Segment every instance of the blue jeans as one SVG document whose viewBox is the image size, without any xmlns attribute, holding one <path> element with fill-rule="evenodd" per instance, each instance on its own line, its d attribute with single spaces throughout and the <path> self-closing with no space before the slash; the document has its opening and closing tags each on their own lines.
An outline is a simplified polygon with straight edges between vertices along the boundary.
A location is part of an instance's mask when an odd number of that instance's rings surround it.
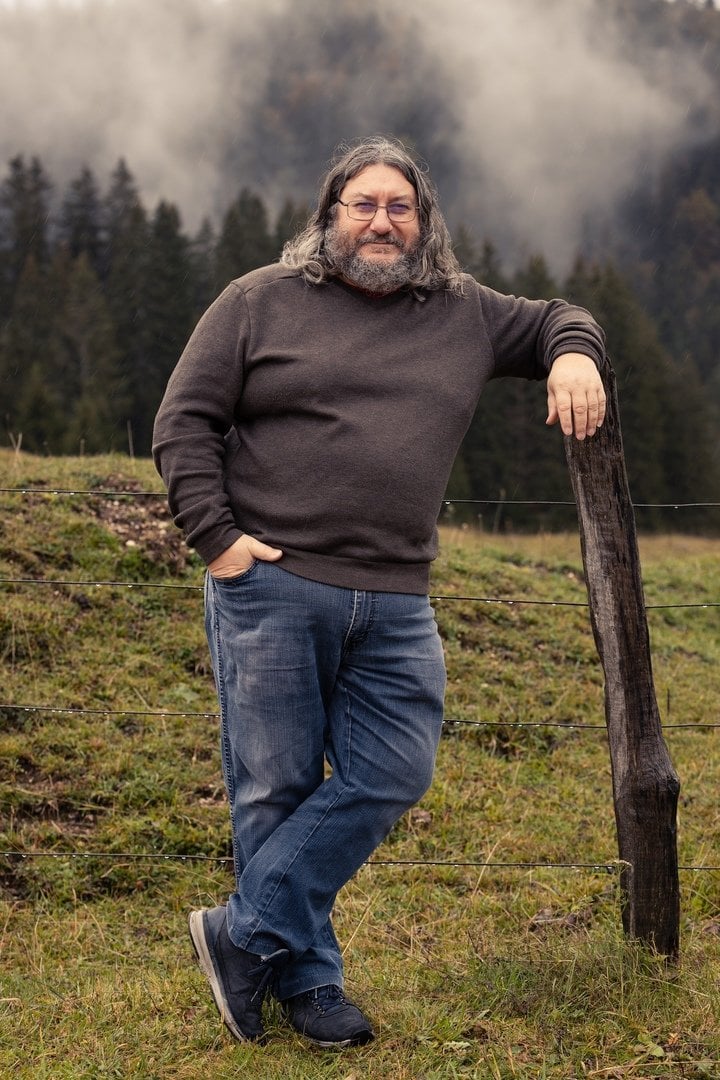
<svg viewBox="0 0 720 1080">
<path fill-rule="evenodd" d="M 342 983 L 342 960 L 330 919 L 336 893 L 365 862 L 402 814 L 418 801 L 430 785 L 442 723 L 445 667 L 437 628 L 428 597 L 340 588 L 301 578 L 270 562 L 256 562 L 244 575 L 223 582 L 206 575 L 205 597 L 206 625 L 221 710 L 223 770 L 231 811 L 236 890 L 228 901 L 228 932 L 235 945 L 263 955 L 283 946 L 291 951 L 291 962 L 282 973 L 276 992 L 280 1000 L 320 985 Z"/>
</svg>

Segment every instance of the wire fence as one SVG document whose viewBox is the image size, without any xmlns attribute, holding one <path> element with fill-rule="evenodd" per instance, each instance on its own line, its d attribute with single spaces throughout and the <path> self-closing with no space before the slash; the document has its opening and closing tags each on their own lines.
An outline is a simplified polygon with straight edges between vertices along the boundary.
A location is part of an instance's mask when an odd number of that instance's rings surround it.
<svg viewBox="0 0 720 1080">
<path fill-rule="evenodd" d="M 96 860 L 118 863 L 139 862 L 232 864 L 232 857 L 187 853 L 127 852 L 81 850 L 12 850 L 0 850 L 0 858 L 11 861 L 51 859 Z M 579 862 L 463 860 L 371 858 L 365 865 L 396 867 L 425 866 L 529 870 L 582 871 L 615 874 L 624 866 L 622 860 Z M 28 713 L 73 716 L 120 716 L 124 717 L 220 719 L 216 711 L 180 711 L 130 708 L 122 709 L 76 708 L 0 700 L 0 714 Z M 0 586 L 111 588 L 132 590 L 153 589 L 200 593 L 203 585 L 146 581 L 66 579 L 23 577 L 0 577 Z M 97 497 L 116 500 L 166 499 L 165 491 L 57 488 L 24 486 L 20 487 L 0 487 L 0 493 L 22 496 Z M 444 728 L 524 728 L 533 729 L 556 728 L 577 731 L 606 731 L 605 725 L 564 721 L 473 720 L 445 718 Z M 534 606 L 558 608 L 588 608 L 588 602 L 556 599 L 445 594 L 432 594 L 432 602 L 465 602 L 510 606 Z M 457 505 L 574 506 L 574 502 L 553 500 L 508 500 L 504 499 L 446 499 L 443 507 Z M 659 604 L 645 604 L 646 610 L 712 609 L 720 607 L 720 601 L 685 601 Z M 720 509 L 720 502 L 678 503 L 636 503 L 633 508 L 652 509 Z M 693 732 L 720 730 L 720 722 L 663 723 L 663 731 Z M 720 870 L 720 865 L 680 865 L 679 870 L 695 873 Z"/>
<path fill-rule="evenodd" d="M 26 585 L 99 588 L 106 587 L 125 589 L 156 589 L 176 591 L 202 592 L 203 586 L 194 584 L 179 584 L 104 580 L 27 578 L 0 578 L 0 585 Z M 521 597 L 498 597 L 471 595 L 443 594 L 431 594 L 430 598 L 433 602 L 452 601 L 461 601 L 512 606 L 531 606 L 554 607 L 587 608 L 589 603 L 582 601 L 549 600 Z M 645 610 L 691 609 L 696 608 L 703 609 L 720 607 L 720 601 L 705 601 L 662 604 L 645 604 Z"/>
</svg>

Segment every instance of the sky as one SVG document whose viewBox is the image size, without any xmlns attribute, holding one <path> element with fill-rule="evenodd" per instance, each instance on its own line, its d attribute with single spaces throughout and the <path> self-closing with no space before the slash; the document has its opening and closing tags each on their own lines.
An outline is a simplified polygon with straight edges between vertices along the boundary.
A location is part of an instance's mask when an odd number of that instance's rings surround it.
<svg viewBox="0 0 720 1080">
<path fill-rule="evenodd" d="M 403 5 L 373 0 L 199 0 L 5 0 L 0 5 L 0 160 L 37 154 L 59 188 L 88 164 L 104 186 L 120 155 L 127 161 L 149 210 L 163 197 L 178 204 L 187 230 L 195 230 L 207 214 L 217 219 L 242 185 L 258 189 L 276 211 L 285 196 L 308 201 L 338 139 L 412 128 L 418 149 L 427 157 L 451 227 L 468 222 L 476 233 L 500 239 L 507 251 L 542 250 L 557 268 L 566 267 L 578 248 L 587 219 L 611 218 L 618 199 L 653 173 L 668 153 L 681 151 L 701 135 L 695 117 L 716 110 L 710 81 L 690 53 L 667 56 L 650 42 L 632 49 L 602 0 L 418 0 Z M 353 41 L 351 56 L 335 37 L 340 14 L 362 29 L 369 11 L 380 36 Z"/>
</svg>

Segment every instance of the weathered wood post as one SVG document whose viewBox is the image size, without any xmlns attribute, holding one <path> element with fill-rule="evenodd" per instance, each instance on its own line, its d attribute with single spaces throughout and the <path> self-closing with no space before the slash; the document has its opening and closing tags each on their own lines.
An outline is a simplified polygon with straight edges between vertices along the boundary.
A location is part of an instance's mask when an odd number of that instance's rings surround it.
<svg viewBox="0 0 720 1080">
<path fill-rule="evenodd" d="M 614 806 L 621 866 L 622 916 L 624 932 L 672 959 L 679 953 L 679 884 L 676 833 L 676 812 L 680 785 L 663 738 L 654 687 L 634 515 L 627 483 L 614 372 L 608 363 L 602 373 L 608 400 L 605 423 L 595 436 L 580 443 L 573 437 L 564 437 L 565 450 L 576 500 L 592 628 L 605 678 L 605 707 L 612 771 Z"/>
</svg>

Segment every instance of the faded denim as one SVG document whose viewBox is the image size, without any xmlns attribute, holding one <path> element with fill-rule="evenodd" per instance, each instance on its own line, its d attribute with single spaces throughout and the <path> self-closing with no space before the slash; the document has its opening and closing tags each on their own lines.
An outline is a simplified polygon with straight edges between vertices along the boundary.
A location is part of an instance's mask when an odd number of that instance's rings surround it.
<svg viewBox="0 0 720 1080">
<path fill-rule="evenodd" d="M 342 986 L 342 960 L 330 919 L 336 893 L 365 862 L 402 814 L 422 797 L 431 781 L 441 728 L 445 678 L 443 653 L 432 609 L 427 596 L 360 591 L 321 584 L 289 573 L 274 563 L 257 562 L 242 576 L 224 581 L 205 575 L 206 627 L 220 704 L 223 771 L 230 805 L 236 885 L 228 903 L 228 930 L 235 945 L 263 955 L 285 946 L 293 959 L 281 975 L 276 992 L 280 1000 L 330 982 Z"/>
</svg>

